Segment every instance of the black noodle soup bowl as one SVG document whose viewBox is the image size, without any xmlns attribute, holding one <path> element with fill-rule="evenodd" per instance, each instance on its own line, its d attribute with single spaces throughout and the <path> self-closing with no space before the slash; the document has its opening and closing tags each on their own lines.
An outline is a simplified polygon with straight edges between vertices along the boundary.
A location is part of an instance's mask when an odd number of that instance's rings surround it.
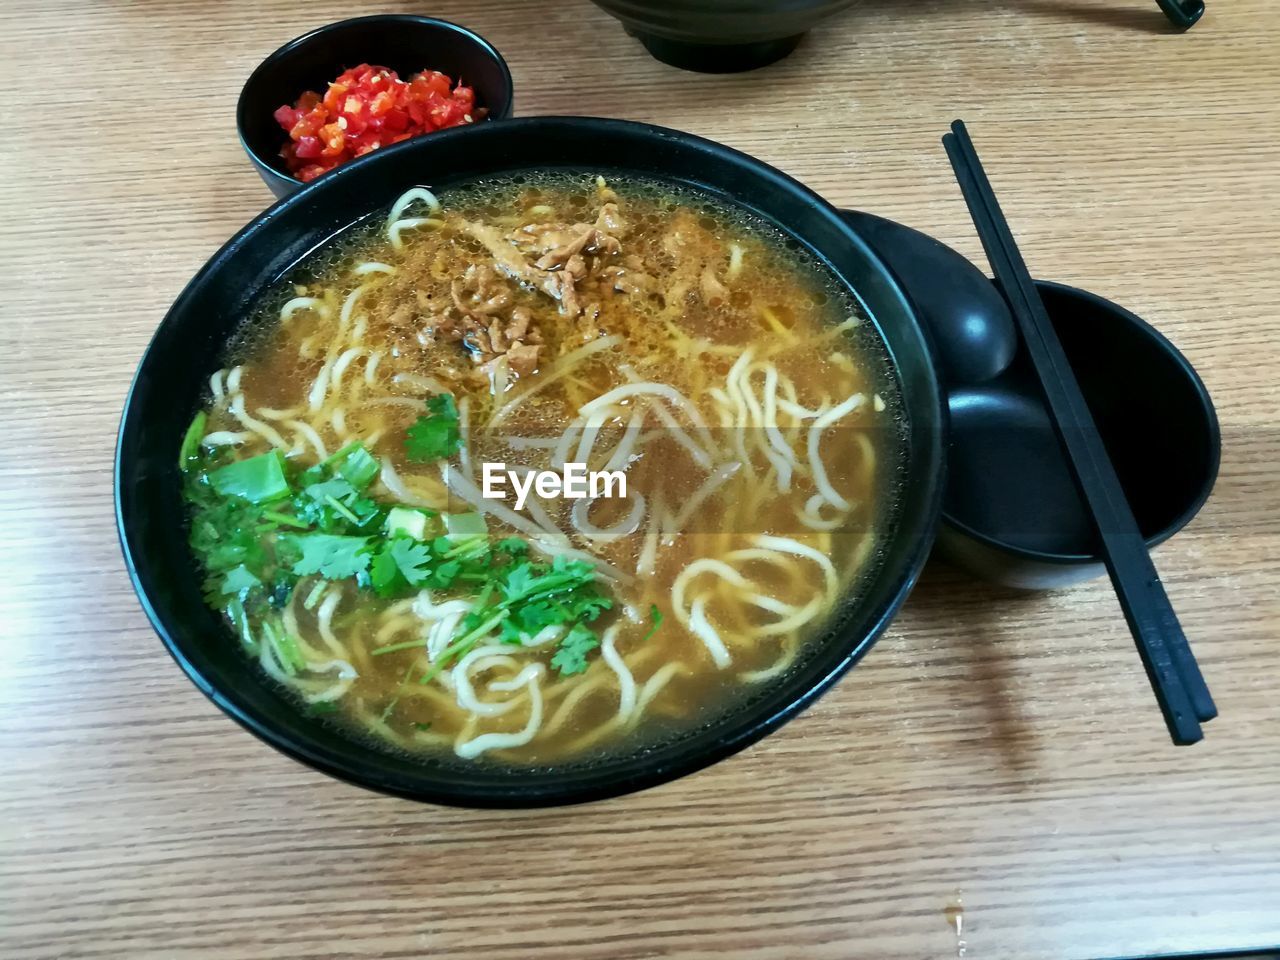
<svg viewBox="0 0 1280 960">
<path fill-rule="evenodd" d="M 530 118 L 443 132 L 388 148 L 348 164 L 271 207 L 225 244 L 188 284 L 161 323 L 139 367 L 124 412 L 117 450 L 115 489 L 118 524 L 127 566 L 144 609 L 171 655 L 199 689 L 241 725 L 279 750 L 332 776 L 379 791 L 436 803 L 484 807 L 532 807 L 601 799 L 669 781 L 734 754 L 797 715 L 863 656 L 905 600 L 931 548 L 940 511 L 945 409 L 926 339 L 910 303 L 893 276 L 835 209 L 805 187 L 767 165 L 721 145 L 676 131 L 621 121 L 584 118 Z M 402 191 L 422 183 L 441 190 L 477 177 L 547 168 L 643 178 L 694 187 L 772 223 L 808 251 L 857 297 L 886 345 L 901 393 L 905 454 L 894 521 L 882 531 L 879 562 L 795 666 L 729 711 L 676 738 L 578 764 L 532 768 L 464 763 L 393 751 L 356 738 L 324 719 L 306 716 L 288 694 L 264 676 L 202 599 L 200 574 L 188 548 L 178 462 L 182 437 L 229 342 L 263 292 L 319 246 L 359 221 L 383 216 Z"/>
</svg>

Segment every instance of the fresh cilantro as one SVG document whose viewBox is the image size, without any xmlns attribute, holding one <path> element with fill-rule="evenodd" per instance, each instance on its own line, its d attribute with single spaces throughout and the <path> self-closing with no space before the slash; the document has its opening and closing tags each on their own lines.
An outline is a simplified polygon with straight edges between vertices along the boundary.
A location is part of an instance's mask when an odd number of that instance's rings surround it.
<svg viewBox="0 0 1280 960">
<path fill-rule="evenodd" d="M 563 607 L 547 601 L 535 601 L 516 606 L 508 620 L 503 622 L 501 639 L 506 643 L 520 644 L 524 642 L 525 638 L 534 636 L 546 627 L 564 623 L 567 618 Z"/>
<path fill-rule="evenodd" d="M 587 654 L 599 647 L 600 641 L 590 629 L 580 623 L 575 625 L 561 640 L 551 660 L 551 665 L 563 677 L 574 675 L 585 671 L 588 667 Z"/>
<path fill-rule="evenodd" d="M 518 646 L 548 627 L 568 625 L 569 629 L 552 661 L 557 670 L 575 672 L 586 669 L 586 655 L 600 644 L 594 633 L 585 625 L 613 606 L 613 600 L 602 593 L 596 583 L 594 567 L 589 563 L 557 557 L 549 564 L 523 560 L 493 570 L 489 584 L 496 584 L 501 599 L 489 610 L 505 611 L 507 615 L 501 622 L 499 640 Z M 521 541 L 505 542 L 495 545 L 495 551 L 508 555 L 527 552 L 527 545 Z M 460 626 L 461 631 L 474 628 L 488 612 L 474 610 Z"/>
<path fill-rule="evenodd" d="M 307 485 L 304 489 L 304 493 L 313 500 L 320 503 L 324 503 L 331 497 L 340 501 L 352 499 L 358 496 L 358 491 L 349 481 L 339 475 L 328 479 Z"/>
<path fill-rule="evenodd" d="M 196 505 L 192 520 L 189 541 L 193 550 L 203 561 L 209 572 L 225 572 L 242 564 L 259 576 L 268 558 L 264 545 L 264 534 L 274 528 L 274 524 L 264 520 L 262 509 L 240 498 L 218 499 L 206 485 L 190 488 L 188 495 Z"/>
<path fill-rule="evenodd" d="M 404 585 L 400 577 L 398 566 L 388 546 L 385 546 L 372 557 L 369 568 L 370 584 L 378 595 L 384 597 L 394 597 Z"/>
<path fill-rule="evenodd" d="M 386 512 L 376 502 L 361 495 L 360 489 L 345 476 L 328 474 L 327 468 L 322 464 L 300 472 L 295 479 L 295 485 L 302 489 L 291 497 L 292 517 L 281 517 L 282 524 L 306 529 L 313 528 L 325 533 L 373 533 L 381 524 Z"/>
<path fill-rule="evenodd" d="M 292 571 L 300 576 L 318 574 L 326 579 L 335 580 L 358 576 L 368 570 L 371 559 L 368 537 L 358 537 L 314 533 L 301 535 L 289 535 L 288 540 L 301 551 L 301 556 L 292 566 Z"/>
<path fill-rule="evenodd" d="M 223 595 L 230 596 L 239 596 L 243 593 L 261 585 L 261 580 L 251 572 L 243 564 L 228 571 L 221 581 L 220 588 Z"/>
<path fill-rule="evenodd" d="M 431 729 L 432 725 L 430 722 L 419 722 L 415 721 L 412 725 L 417 731 L 427 731 Z"/>
<path fill-rule="evenodd" d="M 370 584 L 381 597 L 397 596 L 410 588 L 449 588 L 462 570 L 462 564 L 456 560 L 440 561 L 430 546 L 403 535 L 384 542 L 372 559 L 369 570 Z"/>
<path fill-rule="evenodd" d="M 505 538 L 497 541 L 493 546 L 493 553 L 502 553 L 513 559 L 518 559 L 527 556 L 529 548 L 528 543 L 517 538 Z"/>
<path fill-rule="evenodd" d="M 585 607 L 599 602 L 605 609 L 612 604 L 607 598 L 600 597 L 595 588 L 595 567 L 584 561 L 571 561 L 562 556 L 556 556 L 551 565 L 526 561 L 513 565 L 505 574 L 501 587 L 505 601 L 510 604 L 534 597 L 567 594 L 570 601 L 576 604 L 586 601 Z"/>
<path fill-rule="evenodd" d="M 523 562 L 514 567 L 508 572 L 502 585 L 503 592 L 508 601 L 522 597 L 533 591 L 537 576 L 534 564 L 530 562 Z"/>
<path fill-rule="evenodd" d="M 448 535 L 426 539 L 428 518 L 436 514 L 378 502 L 365 493 L 381 467 L 361 444 L 352 444 L 316 466 L 299 470 L 274 452 L 238 461 L 224 448 L 202 451 L 196 438 L 195 451 L 184 450 L 186 498 L 192 507 L 190 543 L 206 569 L 205 591 L 209 604 L 227 613 L 251 653 L 265 645 L 287 672 L 306 669 L 298 643 L 281 629 L 278 611 L 288 603 L 299 577 L 345 580 L 389 598 L 420 590 L 458 590 L 472 598 L 470 610 L 419 682 L 426 683 L 489 636 L 517 645 L 553 626 L 565 631 L 551 658 L 551 666 L 565 677 L 587 670 L 590 653 L 601 645 L 596 632 L 589 626 L 614 604 L 601 588 L 592 564 L 559 556 L 546 563 L 531 557 L 529 544 L 518 537 L 491 539 L 481 517 L 473 530 L 468 515 L 443 518 Z M 412 459 L 438 459 L 457 450 L 457 412 L 451 397 L 442 394 L 429 402 L 429 415 L 418 420 L 405 442 Z M 421 648 L 421 640 L 376 649 L 375 655 Z M 654 630 L 662 620 L 655 606 L 651 611 Z M 204 429 L 193 424 L 191 436 Z M 411 513 L 414 524 L 402 524 Z"/>
<path fill-rule="evenodd" d="M 431 578 L 433 572 L 430 567 L 432 553 L 430 549 L 408 537 L 399 537 L 390 543 L 390 552 L 400 573 L 411 586 L 420 586 Z"/>
<path fill-rule="evenodd" d="M 451 560 L 438 564 L 434 570 L 429 585 L 437 588 L 444 589 L 450 587 L 462 572 L 463 566 L 461 562 L 456 560 Z"/>
<path fill-rule="evenodd" d="M 407 459 L 413 462 L 431 462 L 450 457 L 461 447 L 461 440 L 457 409 L 452 395 L 443 392 L 432 397 L 427 401 L 428 413 L 419 417 L 408 429 L 404 443 Z"/>
</svg>

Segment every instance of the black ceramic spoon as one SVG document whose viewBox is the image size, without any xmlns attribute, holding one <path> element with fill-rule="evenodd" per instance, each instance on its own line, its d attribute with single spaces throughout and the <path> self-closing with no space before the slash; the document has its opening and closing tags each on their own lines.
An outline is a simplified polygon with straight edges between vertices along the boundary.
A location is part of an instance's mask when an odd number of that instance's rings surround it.
<svg viewBox="0 0 1280 960">
<path fill-rule="evenodd" d="M 883 260 L 898 279 L 923 318 L 947 386 L 974 385 L 991 380 L 1009 368 L 1017 352 L 1018 338 L 1007 303 L 983 272 L 961 254 L 932 237 L 898 223 L 863 212 L 847 210 L 841 214 Z"/>
</svg>

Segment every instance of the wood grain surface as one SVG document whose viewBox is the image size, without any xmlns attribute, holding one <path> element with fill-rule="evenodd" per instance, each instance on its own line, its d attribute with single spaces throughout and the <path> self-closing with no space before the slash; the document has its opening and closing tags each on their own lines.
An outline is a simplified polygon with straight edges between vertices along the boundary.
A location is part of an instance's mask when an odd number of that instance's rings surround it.
<svg viewBox="0 0 1280 960">
<path fill-rule="evenodd" d="M 1271 3 L 1217 0 L 1190 34 L 1172 34 L 1147 0 L 862 0 L 779 64 L 745 76 L 695 76 L 660 65 L 586 0 L 443 0 L 435 5 L 227 0 L 0 1 L 0 5 L 0 75 L 6 130 L 0 141 L 0 945 L 2 958 L 745 958 L 911 960 L 956 957 L 961 945 L 946 909 L 961 898 L 967 960 L 1056 960 L 1246 947 L 1280 942 L 1280 427 L 1280 263 L 1280 50 Z M 1197 365 L 1216 400 L 1224 434 L 1222 478 L 1203 514 L 1156 558 L 1222 710 L 1196 748 L 1171 747 L 1133 647 L 1105 582 L 1051 594 L 1014 594 L 932 566 L 899 618 L 864 663 L 807 713 L 748 752 L 682 781 L 640 795 L 579 808 L 528 813 L 455 811 L 384 798 L 330 780 L 262 746 L 204 700 L 164 653 L 129 589 L 113 528 L 110 473 L 117 420 L 134 367 L 164 310 L 205 258 L 270 199 L 236 143 L 233 106 L 242 81 L 265 54 L 305 29 L 349 15 L 399 9 L 454 18 L 486 34 L 511 61 L 518 114 L 585 113 L 659 122 L 718 139 L 778 165 L 836 202 L 905 221 L 981 258 L 938 139 L 954 116 L 966 119 L 1034 272 L 1107 294 L 1149 319 Z"/>
</svg>

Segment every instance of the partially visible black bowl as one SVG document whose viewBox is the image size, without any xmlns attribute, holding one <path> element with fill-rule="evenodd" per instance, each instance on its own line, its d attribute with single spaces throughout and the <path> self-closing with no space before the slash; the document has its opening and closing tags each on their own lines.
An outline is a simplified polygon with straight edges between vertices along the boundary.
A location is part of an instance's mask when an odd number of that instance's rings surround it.
<svg viewBox="0 0 1280 960">
<path fill-rule="evenodd" d="M 117 450 L 115 485 L 117 517 L 126 563 L 143 607 L 173 657 L 196 685 L 230 716 L 276 748 L 331 775 L 378 790 L 422 800 L 470 806 L 537 806 L 599 799 L 651 786 L 699 769 L 747 746 L 802 711 L 867 651 L 903 603 L 928 555 L 937 529 L 942 485 L 945 410 L 934 364 L 915 313 L 891 273 L 833 207 L 805 187 L 758 160 L 689 134 L 641 124 L 585 118 L 531 118 L 449 130 L 387 148 L 327 174 L 258 217 L 217 252 L 183 291 L 157 330 L 137 373 L 124 412 Z M 430 173 L 432 186 L 442 188 L 477 177 L 537 167 L 645 176 L 708 191 L 771 222 L 808 250 L 857 296 L 888 349 L 902 393 L 906 451 L 895 521 L 884 532 L 879 565 L 806 660 L 751 701 L 686 736 L 628 756 L 551 770 L 449 765 L 379 750 L 303 713 L 243 655 L 218 617 L 205 606 L 185 535 L 177 460 L 181 439 L 210 375 L 223 361 L 224 348 L 262 292 L 321 243 L 358 221 L 382 214 L 401 192 Z"/>
<path fill-rule="evenodd" d="M 687 70 L 716 73 L 744 71 L 761 67 L 788 55 L 797 45 L 803 34 L 828 17 L 853 4 L 854 0 L 593 0 L 597 5 L 619 20 L 658 60 Z"/>
<path fill-rule="evenodd" d="M 1026 589 L 1056 589 L 1105 574 L 1094 530 L 1076 487 L 1024 350 L 1000 376 L 983 383 L 953 387 L 949 399 L 952 426 L 943 526 L 938 539 L 939 555 L 981 579 Z M 1063 284 L 1037 280 L 1037 288 L 1075 374 L 1149 549 L 1172 537 L 1194 517 L 1209 496 L 1217 475 L 1220 453 L 1219 425 L 1208 391 L 1185 357 L 1150 324 L 1106 298 Z"/>
<path fill-rule="evenodd" d="M 267 57 L 250 76 L 239 97 L 236 119 L 240 140 L 251 161 L 275 196 L 281 198 L 303 187 L 303 182 L 289 174 L 279 153 L 289 140 L 272 115 L 282 104 L 292 105 L 302 93 L 311 90 L 323 93 L 344 69 L 364 63 L 390 67 L 404 79 L 424 70 L 437 70 L 475 89 L 477 106 L 488 110 L 486 120 L 502 120 L 512 115 L 513 83 L 507 64 L 495 48 L 478 34 L 451 22 L 413 15 L 376 15 L 340 21 L 318 28 L 289 42 Z"/>
</svg>

